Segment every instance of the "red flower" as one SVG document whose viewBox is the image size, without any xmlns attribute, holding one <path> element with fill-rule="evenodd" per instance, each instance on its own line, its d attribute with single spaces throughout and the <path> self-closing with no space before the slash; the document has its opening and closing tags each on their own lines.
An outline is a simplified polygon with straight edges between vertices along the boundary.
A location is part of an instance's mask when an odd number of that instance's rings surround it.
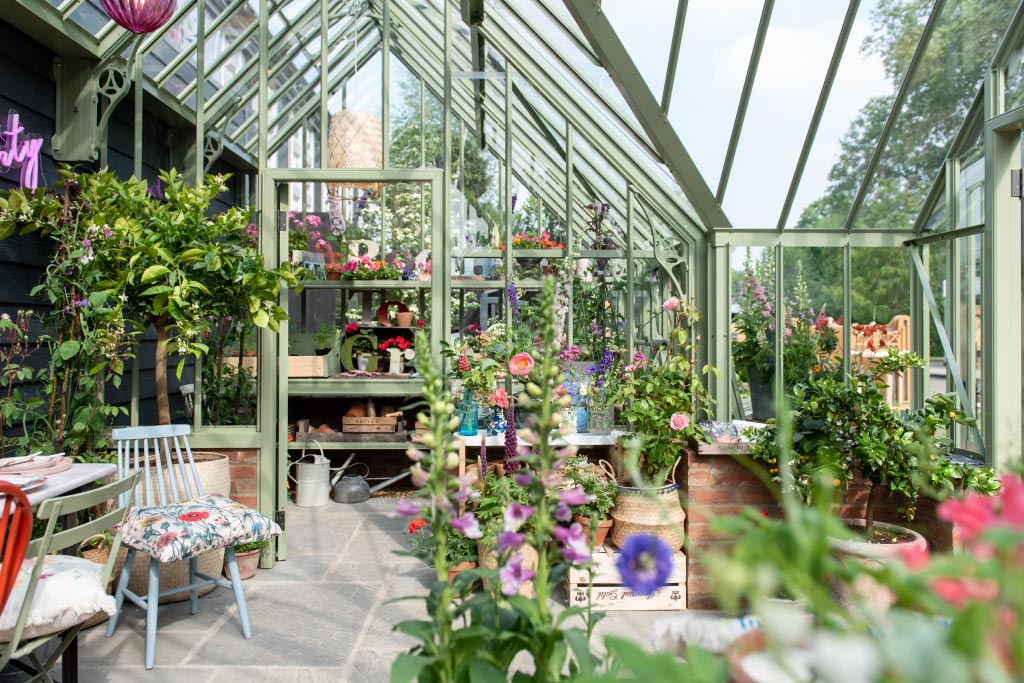
<svg viewBox="0 0 1024 683">
<path fill-rule="evenodd" d="M 420 530 L 427 525 L 427 521 L 421 518 L 417 518 L 409 522 L 408 529 L 409 534 L 416 535 L 421 534 Z"/>
<path fill-rule="evenodd" d="M 199 522 L 209 517 L 209 513 L 204 511 L 191 511 L 189 512 L 185 512 L 178 516 L 178 520 L 186 522 Z"/>
</svg>

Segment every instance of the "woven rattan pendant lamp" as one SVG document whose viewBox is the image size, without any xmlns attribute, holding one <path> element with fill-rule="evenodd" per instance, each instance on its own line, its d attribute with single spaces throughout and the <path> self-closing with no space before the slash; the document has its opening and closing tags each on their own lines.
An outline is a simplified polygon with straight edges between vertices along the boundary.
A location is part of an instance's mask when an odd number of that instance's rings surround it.
<svg viewBox="0 0 1024 683">
<path fill-rule="evenodd" d="M 355 109 L 342 109 L 331 116 L 329 125 L 328 156 L 329 167 L 343 169 L 381 169 L 383 157 L 382 152 L 382 124 L 380 118 L 372 112 Z M 344 188 L 365 188 L 379 195 L 383 186 L 379 183 L 352 182 L 330 183 L 331 194 L 340 194 Z"/>
</svg>

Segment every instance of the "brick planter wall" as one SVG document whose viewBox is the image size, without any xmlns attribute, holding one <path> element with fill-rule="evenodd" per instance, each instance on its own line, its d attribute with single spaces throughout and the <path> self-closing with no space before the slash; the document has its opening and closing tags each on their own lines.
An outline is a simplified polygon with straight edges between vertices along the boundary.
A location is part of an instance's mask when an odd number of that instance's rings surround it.
<svg viewBox="0 0 1024 683">
<path fill-rule="evenodd" d="M 230 497 L 237 502 L 256 508 L 258 484 L 257 479 L 257 463 L 259 450 L 255 449 L 229 450 L 217 448 L 217 452 L 222 453 L 228 456 L 231 476 L 231 486 Z"/>
<path fill-rule="evenodd" d="M 736 456 L 699 454 L 688 448 L 676 471 L 676 478 L 680 485 L 687 517 L 686 526 L 688 571 L 687 576 L 687 604 L 689 608 L 703 609 L 716 607 L 716 602 L 707 575 L 700 564 L 699 555 L 709 551 L 725 551 L 730 542 L 713 532 L 708 524 L 711 517 L 733 515 L 745 507 L 751 507 L 769 516 L 778 517 L 781 511 L 773 496 L 764 485 Z M 921 499 L 917 509 L 917 518 L 912 527 L 924 536 L 934 549 L 949 549 L 955 542 L 951 526 L 935 518 L 935 501 Z M 864 485 L 854 485 L 847 498 L 848 503 L 841 506 L 840 513 L 843 517 L 864 518 L 868 490 Z M 907 525 L 899 509 L 902 503 L 882 495 L 876 503 L 876 519 Z"/>
</svg>

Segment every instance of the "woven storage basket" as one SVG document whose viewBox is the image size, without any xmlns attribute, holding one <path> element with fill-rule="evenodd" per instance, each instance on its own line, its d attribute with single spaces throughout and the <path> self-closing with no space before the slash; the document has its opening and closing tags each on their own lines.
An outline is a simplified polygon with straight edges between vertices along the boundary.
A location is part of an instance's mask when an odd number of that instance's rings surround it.
<svg viewBox="0 0 1024 683">
<path fill-rule="evenodd" d="M 485 545 L 482 541 L 477 541 L 478 555 L 478 566 L 485 569 L 498 569 L 498 554 L 495 547 Z M 523 545 L 520 549 L 523 559 L 523 566 L 535 570 L 539 561 L 539 554 L 533 546 Z M 530 598 L 535 597 L 533 580 L 523 582 L 518 592 L 519 595 Z"/>
<path fill-rule="evenodd" d="M 682 547 L 685 538 L 684 525 L 686 516 L 679 499 L 678 486 L 675 482 L 659 487 L 642 488 L 630 486 L 620 481 L 615 503 L 610 515 L 614 522 L 610 534 L 610 538 L 613 544 L 621 548 L 627 537 L 637 534 L 652 534 L 662 539 L 675 551 Z M 674 473 L 675 463 L 670 471 Z"/>
<path fill-rule="evenodd" d="M 342 109 L 329 118 L 328 163 L 329 167 L 343 169 L 382 169 L 382 121 L 372 112 L 350 109 Z M 381 192 L 383 185 L 379 183 L 355 182 L 338 182 L 329 184 L 329 190 L 334 194 L 339 194 L 344 188 L 361 188 L 371 190 L 378 196 Z"/>
<path fill-rule="evenodd" d="M 230 495 L 230 469 L 228 456 L 213 452 L 193 451 L 193 455 L 204 494 L 215 494 Z M 188 559 L 160 564 L 160 591 L 179 586 L 188 585 Z M 129 590 L 144 597 L 148 591 L 149 557 L 142 553 L 137 553 L 129 580 Z M 198 571 L 212 577 L 221 575 L 224 559 L 224 550 L 220 549 L 199 556 Z M 123 569 L 126 550 L 122 544 L 112 575 L 116 587 Z M 180 602 L 190 599 L 188 590 L 161 597 L 159 603 Z M 213 590 L 216 586 L 210 585 L 200 589 L 199 594 L 204 595 Z M 155 475 L 151 475 L 151 483 L 155 492 Z M 165 487 L 169 485 L 165 473 Z"/>
</svg>

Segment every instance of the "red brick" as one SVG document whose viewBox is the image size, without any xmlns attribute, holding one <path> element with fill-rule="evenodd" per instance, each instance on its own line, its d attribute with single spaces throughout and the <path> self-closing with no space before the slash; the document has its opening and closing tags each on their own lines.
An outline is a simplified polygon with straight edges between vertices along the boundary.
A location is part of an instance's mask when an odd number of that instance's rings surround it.
<svg viewBox="0 0 1024 683">
<path fill-rule="evenodd" d="M 774 495 L 764 488 L 738 488 L 733 489 L 735 501 L 740 503 L 749 504 L 768 504 L 777 502 Z"/>
<path fill-rule="evenodd" d="M 232 496 L 233 500 L 239 503 L 253 508 L 257 508 L 257 497 L 254 495 L 241 495 L 237 496 Z"/>
<path fill-rule="evenodd" d="M 727 491 L 712 488 L 708 489 L 693 489 L 688 492 L 688 500 L 689 504 L 707 504 L 723 502 L 732 502 L 731 493 Z"/>
<path fill-rule="evenodd" d="M 705 469 L 707 470 L 690 471 L 686 480 L 688 487 L 692 488 L 697 487 L 707 487 L 712 485 L 713 476 L 711 469 Z"/>
<path fill-rule="evenodd" d="M 715 472 L 714 481 L 715 486 L 725 487 L 742 486 L 764 488 L 763 484 L 753 473 L 746 471 L 739 472 L 723 471 Z"/>
<path fill-rule="evenodd" d="M 253 478 L 257 477 L 257 467 L 254 465 L 231 465 L 230 470 L 232 479 L 236 479 Z"/>
<path fill-rule="evenodd" d="M 236 479 L 232 481 L 232 490 L 242 493 L 249 493 L 253 494 L 257 493 L 257 480 L 253 478 L 251 479 Z"/>
</svg>

